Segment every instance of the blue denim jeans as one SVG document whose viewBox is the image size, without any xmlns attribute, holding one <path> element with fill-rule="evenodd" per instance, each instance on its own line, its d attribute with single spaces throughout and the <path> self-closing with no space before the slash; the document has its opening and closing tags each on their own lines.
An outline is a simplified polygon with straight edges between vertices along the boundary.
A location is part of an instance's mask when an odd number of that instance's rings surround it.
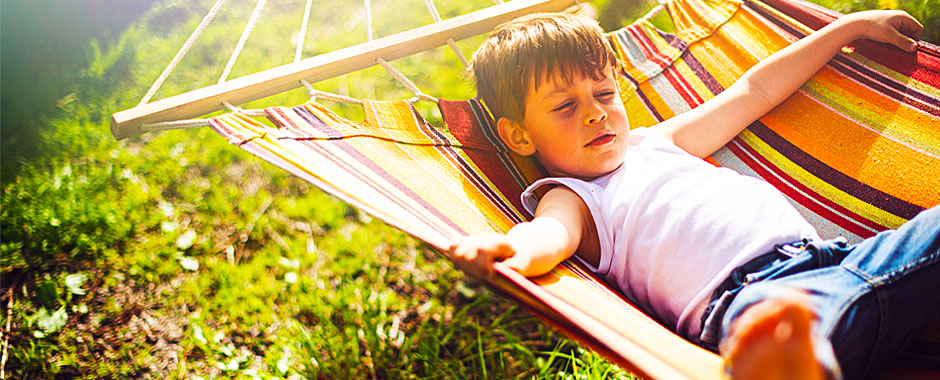
<svg viewBox="0 0 940 380">
<path fill-rule="evenodd" d="M 814 329 L 818 360 L 830 370 L 830 378 L 859 379 L 874 375 L 893 362 L 896 356 L 921 329 L 940 319 L 940 206 L 922 212 L 896 230 L 886 231 L 852 246 L 839 239 L 821 242 L 803 242 L 778 246 L 777 250 L 739 267 L 715 293 L 703 318 L 703 333 L 699 344 L 712 349 L 726 336 L 735 320 L 749 307 L 766 299 L 777 298 L 797 291 L 803 294 L 818 317 Z"/>
</svg>

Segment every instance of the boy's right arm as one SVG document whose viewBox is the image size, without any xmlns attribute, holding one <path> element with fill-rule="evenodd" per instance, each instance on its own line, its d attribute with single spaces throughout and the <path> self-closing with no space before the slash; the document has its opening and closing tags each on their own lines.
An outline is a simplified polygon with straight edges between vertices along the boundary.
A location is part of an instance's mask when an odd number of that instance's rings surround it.
<svg viewBox="0 0 940 380">
<path fill-rule="evenodd" d="M 919 38 L 924 27 L 915 19 L 903 11 L 888 11 L 878 10 L 854 13 L 844 16 L 773 54 L 752 67 L 731 86 L 710 100 L 690 111 L 669 119 L 653 127 L 686 151 L 700 157 L 707 157 L 727 143 L 750 124 L 770 111 L 794 93 L 814 74 L 818 71 L 846 44 L 858 38 L 865 38 L 894 45 L 908 52 L 916 52 L 917 44 L 912 38 Z"/>
<path fill-rule="evenodd" d="M 586 229 L 586 222 L 591 218 L 589 210 L 579 196 L 567 187 L 559 186 L 548 191 L 540 201 L 533 220 L 515 225 L 505 234 L 491 233 L 466 236 L 452 241 L 449 250 L 453 262 L 461 269 L 474 277 L 488 279 L 494 275 L 493 264 L 502 259 L 503 263 L 524 276 L 536 276 L 546 273 L 573 254 L 577 250 Z"/>
</svg>

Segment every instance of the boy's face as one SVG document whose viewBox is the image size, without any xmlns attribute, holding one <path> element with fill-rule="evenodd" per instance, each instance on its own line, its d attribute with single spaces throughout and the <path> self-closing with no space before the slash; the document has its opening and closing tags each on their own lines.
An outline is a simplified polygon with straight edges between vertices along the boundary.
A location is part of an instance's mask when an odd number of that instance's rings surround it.
<svg viewBox="0 0 940 380">
<path fill-rule="evenodd" d="M 552 176 L 574 177 L 588 180 L 610 173 L 622 164 L 629 139 L 629 124 L 612 69 L 609 65 L 597 81 L 588 76 L 575 76 L 569 84 L 559 75 L 553 75 L 529 88 L 525 100 L 525 114 L 522 124 L 536 150 L 535 155 Z"/>
</svg>

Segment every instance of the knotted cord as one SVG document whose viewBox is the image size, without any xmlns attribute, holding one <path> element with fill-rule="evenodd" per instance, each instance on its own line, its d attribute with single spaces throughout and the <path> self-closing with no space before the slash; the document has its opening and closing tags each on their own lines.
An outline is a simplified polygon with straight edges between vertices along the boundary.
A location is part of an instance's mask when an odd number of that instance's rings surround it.
<svg viewBox="0 0 940 380">
<path fill-rule="evenodd" d="M 301 84 L 307 89 L 310 96 L 310 101 L 315 101 L 318 99 L 325 99 L 340 102 L 355 104 L 362 104 L 361 100 L 342 95 L 327 92 L 315 89 L 306 79 L 300 79 Z M 307 0 L 304 19 L 301 26 L 300 35 L 296 52 L 294 62 L 298 62 L 301 58 L 304 39 L 307 33 L 308 25 L 308 20 L 310 15 L 312 0 Z M 371 40 L 371 19 L 369 20 L 369 34 Z M 367 9 L 369 8 L 369 0 L 365 0 Z M 367 10 L 368 17 L 371 17 L 371 11 Z"/>
</svg>

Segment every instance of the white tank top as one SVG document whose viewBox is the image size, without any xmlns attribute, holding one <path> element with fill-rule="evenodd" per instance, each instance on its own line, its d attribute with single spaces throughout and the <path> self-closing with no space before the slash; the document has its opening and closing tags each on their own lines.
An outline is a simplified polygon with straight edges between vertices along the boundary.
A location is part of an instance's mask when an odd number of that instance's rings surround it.
<svg viewBox="0 0 940 380">
<path fill-rule="evenodd" d="M 586 266 L 618 288 L 640 308 L 688 339 L 696 339 L 700 333 L 700 318 L 713 291 L 734 268 L 759 255 L 773 249 L 775 244 L 791 242 L 806 238 L 819 239 L 817 232 L 777 189 L 760 179 L 742 175 L 730 169 L 717 167 L 682 150 L 663 136 L 644 127 L 632 130 L 624 163 L 615 171 L 589 182 L 571 178 L 544 178 L 530 185 L 521 196 L 526 209 L 533 214 L 538 202 L 535 190 L 545 185 L 556 184 L 569 187 L 583 199 L 592 214 L 597 230 L 601 252 L 598 268 L 581 259 Z"/>
</svg>

